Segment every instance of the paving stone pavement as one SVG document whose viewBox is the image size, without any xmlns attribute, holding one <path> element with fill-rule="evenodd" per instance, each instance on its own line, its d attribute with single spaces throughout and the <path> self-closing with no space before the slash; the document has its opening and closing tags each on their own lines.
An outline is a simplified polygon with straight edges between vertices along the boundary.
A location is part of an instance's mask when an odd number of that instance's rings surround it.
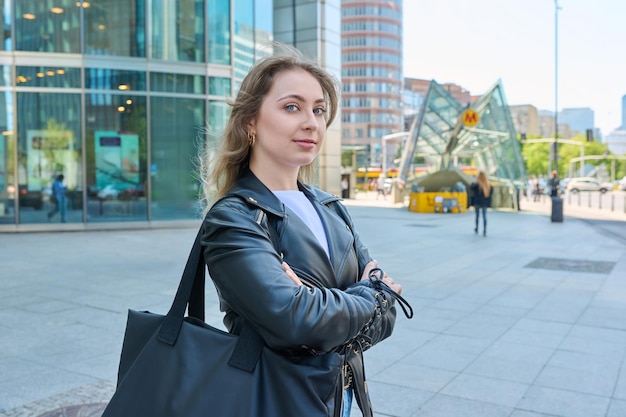
<svg viewBox="0 0 626 417">
<path fill-rule="evenodd" d="M 522 202 L 523 211 L 489 210 L 487 236 L 473 234 L 474 213 L 440 214 L 410 213 L 405 205 L 375 199 L 363 193 L 347 203 L 362 238 L 383 269 L 404 286 L 404 294 L 415 310 L 415 318 L 409 321 L 400 314 L 393 336 L 366 353 L 366 370 L 376 417 L 626 417 L 626 233 L 626 216 L 602 217 L 601 225 L 566 205 L 564 223 L 550 223 L 548 203 Z M 171 302 L 196 230 L 192 228 L 85 232 L 0 234 L 0 417 L 57 417 L 50 413 L 64 407 L 106 403 L 114 391 L 118 361 L 128 307 L 165 313 Z M 207 323 L 222 326 L 215 295 L 207 291 Z"/>
</svg>

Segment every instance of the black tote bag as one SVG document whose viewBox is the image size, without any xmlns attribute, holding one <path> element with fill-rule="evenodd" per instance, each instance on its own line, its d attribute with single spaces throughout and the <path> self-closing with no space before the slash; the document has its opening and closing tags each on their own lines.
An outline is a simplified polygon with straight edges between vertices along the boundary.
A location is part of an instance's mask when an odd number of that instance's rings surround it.
<svg viewBox="0 0 626 417">
<path fill-rule="evenodd" d="M 204 323 L 204 303 L 205 267 L 200 242 L 201 230 L 195 241 L 173 303 L 167 315 L 130 310 L 120 358 L 117 388 L 102 417 L 292 417 L 300 416 L 315 417 L 338 417 L 341 411 L 343 358 L 335 352 L 314 356 L 286 356 L 267 347 L 251 327 L 245 325 L 240 335 L 233 335 Z M 184 317 L 186 308 L 189 316 Z"/>
</svg>

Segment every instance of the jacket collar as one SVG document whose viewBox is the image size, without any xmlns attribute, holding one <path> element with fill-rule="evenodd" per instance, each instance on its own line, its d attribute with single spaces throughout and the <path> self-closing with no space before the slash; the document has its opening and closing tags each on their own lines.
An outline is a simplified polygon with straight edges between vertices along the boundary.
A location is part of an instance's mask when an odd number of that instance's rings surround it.
<svg viewBox="0 0 626 417">
<path fill-rule="evenodd" d="M 250 204 L 257 206 L 264 211 L 280 217 L 285 217 L 285 207 L 278 197 L 259 180 L 249 168 L 246 168 L 226 195 L 232 195 L 240 197 Z M 299 189 L 312 201 L 316 201 L 322 204 L 327 204 L 331 202 L 340 200 L 340 198 L 314 187 L 298 182 Z"/>
</svg>

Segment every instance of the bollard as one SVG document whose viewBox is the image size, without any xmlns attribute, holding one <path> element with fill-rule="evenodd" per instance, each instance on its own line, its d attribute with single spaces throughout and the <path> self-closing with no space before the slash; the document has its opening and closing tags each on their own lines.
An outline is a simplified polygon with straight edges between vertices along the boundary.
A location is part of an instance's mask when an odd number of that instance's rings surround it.
<svg viewBox="0 0 626 417">
<path fill-rule="evenodd" d="M 602 200 L 603 194 L 601 193 L 599 193 L 599 202 L 598 200 L 599 205 L 600 206 L 598 206 L 601 211 L 602 207 Z"/>
<path fill-rule="evenodd" d="M 578 199 L 578 205 L 580 208 L 581 202 L 581 197 L 580 193 L 577 193 Z"/>
<path fill-rule="evenodd" d="M 614 210 L 615 202 L 615 195 L 613 194 L 611 194 L 611 212 L 615 211 Z"/>
</svg>

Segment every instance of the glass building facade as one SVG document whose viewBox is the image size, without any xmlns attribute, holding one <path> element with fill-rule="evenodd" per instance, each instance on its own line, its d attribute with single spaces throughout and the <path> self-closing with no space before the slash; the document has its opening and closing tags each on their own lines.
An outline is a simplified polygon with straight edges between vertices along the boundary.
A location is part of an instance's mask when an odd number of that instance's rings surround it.
<svg viewBox="0 0 626 417">
<path fill-rule="evenodd" d="M 457 101 L 443 86 L 432 80 L 422 103 L 420 110 L 414 119 L 407 137 L 399 169 L 399 177 L 407 183 L 415 178 L 414 161 L 418 158 L 424 160 L 430 173 L 458 170 L 464 165 L 473 166 L 487 173 L 491 181 L 497 181 L 515 186 L 524 187 L 528 178 L 519 143 L 501 82 L 497 82 L 491 89 L 468 106 Z"/>
<path fill-rule="evenodd" d="M 272 0 L 12 0 L 0 0 L 4 29 L 0 46 L 0 92 L 0 231 L 78 228 L 117 223 L 187 220 L 197 219 L 201 210 L 198 204 L 199 184 L 196 173 L 199 146 L 213 146 L 223 129 L 229 112 L 227 100 L 236 90 L 240 81 L 255 60 L 272 52 L 275 30 L 284 38 L 298 31 L 298 18 L 302 19 L 301 3 L 313 4 L 318 35 L 322 5 L 319 1 L 299 2 Z M 58 213 L 51 217 L 47 214 L 55 207 L 51 197 L 52 182 L 59 174 L 63 174 L 67 193 L 65 225 Z M 314 58 L 321 59 L 319 41 L 303 51 Z M 277 14 L 288 16 L 278 25 L 273 25 Z M 336 3 L 337 27 L 340 6 Z"/>
</svg>

